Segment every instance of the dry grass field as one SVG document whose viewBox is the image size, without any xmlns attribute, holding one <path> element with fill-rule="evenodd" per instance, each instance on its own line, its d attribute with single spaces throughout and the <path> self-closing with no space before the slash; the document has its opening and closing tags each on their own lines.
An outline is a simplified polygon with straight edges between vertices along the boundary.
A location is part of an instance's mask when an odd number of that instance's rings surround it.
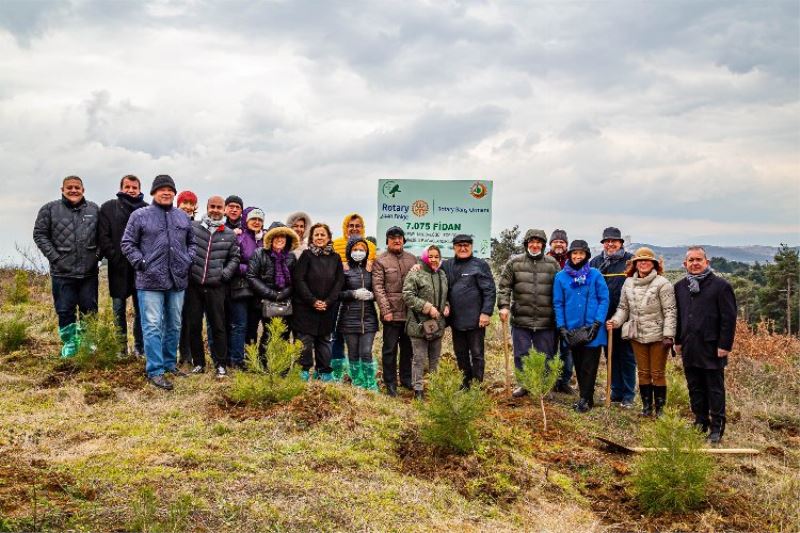
<svg viewBox="0 0 800 533">
<path fill-rule="evenodd" d="M 23 318 L 29 339 L 23 346 L 0 354 L 0 531 L 562 531 L 800 531 L 800 341 L 770 333 L 766 326 L 754 332 L 741 325 L 728 373 L 729 423 L 724 441 L 725 446 L 759 448 L 759 456 L 718 456 L 708 497 L 701 508 L 683 515 L 644 516 L 630 490 L 632 457 L 608 452 L 592 437 L 599 434 L 629 445 L 639 444 L 641 429 L 654 422 L 640 419 L 636 411 L 599 407 L 584 416 L 571 411 L 572 397 L 556 394 L 546 402 L 550 430 L 542 434 L 538 401 L 507 398 L 503 386 L 503 352 L 496 325 L 491 327 L 488 344 L 488 388 L 495 402 L 489 416 L 480 422 L 481 444 L 472 455 L 450 455 L 423 443 L 419 436 L 418 414 L 408 393 L 397 399 L 355 389 L 345 384 L 311 384 L 291 402 L 262 409 L 233 404 L 225 398 L 229 381 L 218 381 L 209 374 L 180 379 L 170 394 L 147 385 L 141 360 L 127 360 L 110 370 L 77 371 L 58 360 L 57 328 L 46 277 L 30 277 L 30 302 L 10 304 L 14 273 L 0 271 L 0 321 Z M 669 362 L 673 402 L 689 422 L 684 385 L 676 360 Z"/>
</svg>

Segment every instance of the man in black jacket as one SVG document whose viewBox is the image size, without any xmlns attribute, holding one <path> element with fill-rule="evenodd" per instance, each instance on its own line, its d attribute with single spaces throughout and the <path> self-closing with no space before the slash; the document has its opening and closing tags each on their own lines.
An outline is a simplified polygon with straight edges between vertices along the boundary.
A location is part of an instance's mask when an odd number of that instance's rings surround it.
<svg viewBox="0 0 800 533">
<path fill-rule="evenodd" d="M 455 257 L 444 261 L 442 267 L 448 278 L 448 299 L 451 311 L 448 320 L 453 335 L 453 346 L 458 365 L 463 374 L 463 387 L 469 387 L 472 380 L 483 381 L 485 362 L 484 356 L 485 332 L 493 312 L 496 295 L 496 288 L 491 269 L 486 261 L 473 256 L 473 239 L 471 235 L 460 234 L 452 239 Z"/>
<path fill-rule="evenodd" d="M 134 312 L 134 354 L 139 357 L 144 357 L 144 351 L 140 313 L 135 285 L 135 271 L 122 253 L 120 245 L 128 220 L 132 212 L 148 204 L 144 202 L 139 178 L 133 175 L 126 175 L 121 179 L 120 188 L 116 198 L 107 201 L 100 207 L 98 227 L 98 244 L 103 255 L 108 260 L 108 281 L 113 310 L 122 344 L 123 354 L 127 354 L 127 298 L 132 297 Z"/>
<path fill-rule="evenodd" d="M 225 307 L 228 290 L 227 285 L 238 268 L 240 259 L 239 246 L 234 232 L 226 226 L 223 219 L 224 201 L 221 196 L 213 196 L 208 199 L 206 215 L 199 221 L 192 222 L 192 228 L 195 238 L 196 250 L 190 270 L 189 283 L 185 303 L 189 325 L 190 350 L 194 363 L 193 373 L 203 373 L 205 366 L 205 353 L 202 336 L 202 317 L 206 313 L 209 329 L 209 335 L 213 340 L 212 356 L 218 379 L 227 376 L 228 358 Z"/>
<path fill-rule="evenodd" d="M 72 357 L 77 351 L 80 340 L 80 329 L 76 316 L 76 306 L 81 315 L 97 312 L 98 297 L 98 264 L 100 253 L 97 244 L 97 230 L 99 209 L 96 204 L 85 199 L 83 182 L 79 176 L 69 176 L 63 179 L 61 190 L 62 198 L 43 205 L 38 213 L 33 232 L 33 239 L 39 249 L 49 262 L 55 310 L 58 316 L 59 334 L 63 344 L 61 352 L 61 358 Z"/>
<path fill-rule="evenodd" d="M 727 281 L 715 275 L 711 269 L 704 248 L 697 246 L 688 248 L 684 263 L 688 275 L 675 284 L 675 292 L 678 314 L 675 349 L 681 355 L 696 427 L 704 433 L 710 429 L 709 442 L 719 443 L 725 430 L 725 401 L 724 370 L 734 341 L 737 313 L 737 307 L 733 289 Z"/>
<path fill-rule="evenodd" d="M 590 261 L 590 267 L 597 268 L 603 276 L 608 288 L 610 300 L 607 316 L 608 320 L 614 315 L 620 302 L 622 287 L 626 278 L 627 261 L 634 256 L 624 249 L 624 240 L 619 229 L 615 227 L 608 227 L 603 232 L 601 242 L 604 251 Z M 621 329 L 614 329 L 612 333 L 613 337 L 613 347 L 611 377 L 611 402 L 618 403 L 622 407 L 628 409 L 632 408 L 635 396 L 637 375 L 636 360 L 630 342 L 621 336 Z"/>
</svg>

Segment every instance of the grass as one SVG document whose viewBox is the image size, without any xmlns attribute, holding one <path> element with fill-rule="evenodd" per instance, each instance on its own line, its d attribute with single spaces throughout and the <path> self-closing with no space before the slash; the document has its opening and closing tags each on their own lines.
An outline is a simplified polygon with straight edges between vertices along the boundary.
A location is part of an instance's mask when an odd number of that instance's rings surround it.
<svg viewBox="0 0 800 533">
<path fill-rule="evenodd" d="M 60 363 L 51 301 L 45 283 L 34 279 L 28 305 L 20 306 L 20 318 L 30 325 L 30 342 L 21 350 L 0 355 L 0 530 L 33 530 L 30 479 L 37 476 L 37 528 L 47 530 L 251 531 L 382 530 L 547 531 L 676 530 L 794 531 L 800 529 L 796 500 L 800 500 L 800 427 L 800 368 L 792 340 L 766 338 L 783 352 L 748 354 L 738 345 L 727 369 L 729 420 L 724 443 L 730 446 L 755 446 L 764 452 L 756 457 L 714 457 L 716 466 L 705 503 L 688 512 L 655 514 L 642 521 L 639 505 L 630 494 L 634 458 L 606 453 L 591 437 L 600 434 L 630 445 L 641 445 L 640 430 L 650 428 L 655 422 L 642 420 L 634 410 L 596 408 L 582 416 L 569 409 L 575 398 L 559 394 L 547 399 L 548 433 L 543 435 L 530 422 L 539 417 L 539 406 L 529 399 L 510 400 L 504 393 L 503 352 L 494 325 L 488 329 L 486 391 L 494 403 L 478 424 L 481 445 L 468 455 L 435 453 L 418 435 L 414 402 L 406 391 L 397 400 L 342 385 L 310 383 L 292 400 L 267 406 L 221 403 L 232 384 L 204 375 L 176 380 L 176 389 L 168 395 L 145 384 L 140 361 L 126 360 L 111 369 L 67 370 Z M 13 274 L 0 275 L 0 294 L 13 282 Z M 452 358 L 452 349 L 446 340 L 443 359 Z M 759 331 L 751 339 L 741 338 L 757 346 Z M 679 371 L 672 379 L 681 385 Z"/>
</svg>

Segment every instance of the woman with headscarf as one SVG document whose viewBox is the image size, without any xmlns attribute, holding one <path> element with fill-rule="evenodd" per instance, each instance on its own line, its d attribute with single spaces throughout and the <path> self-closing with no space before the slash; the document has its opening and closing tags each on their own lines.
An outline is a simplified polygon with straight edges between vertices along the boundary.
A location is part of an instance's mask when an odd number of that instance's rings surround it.
<svg viewBox="0 0 800 533">
<path fill-rule="evenodd" d="M 430 245 L 421 254 L 421 268 L 408 274 L 403 285 L 403 299 L 409 310 L 406 323 L 406 331 L 411 340 L 413 352 L 412 367 L 412 381 L 416 399 L 424 399 L 424 376 L 425 366 L 429 365 L 429 371 L 433 372 L 437 369 L 442 345 L 442 338 L 446 324 L 445 319 L 449 314 L 447 276 L 441 268 L 441 251 L 436 245 Z"/>
<path fill-rule="evenodd" d="M 300 360 L 303 378 L 308 380 L 312 366 L 316 369 L 317 376 L 324 381 L 332 381 L 330 334 L 334 327 L 333 308 L 338 299 L 344 280 L 341 258 L 333 251 L 331 230 L 327 224 L 317 222 L 309 230 L 308 248 L 303 251 L 296 265 L 293 277 L 293 310 L 292 327 L 297 337 L 304 345 Z"/>
<path fill-rule="evenodd" d="M 287 302 L 291 300 L 293 289 L 293 271 L 295 267 L 296 260 L 292 250 L 297 246 L 299 240 L 293 230 L 278 222 L 273 222 L 263 238 L 263 246 L 255 252 L 250 261 L 247 274 L 247 278 L 255 297 L 258 310 L 260 314 L 264 301 L 275 302 Z M 264 359 L 266 347 L 270 337 L 267 320 L 262 314 L 263 329 L 259 343 L 259 355 Z M 289 339 L 289 316 L 284 316 L 280 317 L 286 325 L 285 339 Z"/>
<path fill-rule="evenodd" d="M 601 349 L 607 342 L 606 328 L 601 327 L 605 319 L 609 303 L 609 291 L 601 273 L 587 264 L 592 254 L 585 240 L 574 240 L 568 250 L 569 257 L 562 270 L 556 275 L 553 288 L 553 302 L 557 327 L 561 335 L 571 347 L 579 388 L 580 400 L 572 406 L 578 413 L 584 413 L 590 410 L 594 404 L 593 396 Z"/>
</svg>

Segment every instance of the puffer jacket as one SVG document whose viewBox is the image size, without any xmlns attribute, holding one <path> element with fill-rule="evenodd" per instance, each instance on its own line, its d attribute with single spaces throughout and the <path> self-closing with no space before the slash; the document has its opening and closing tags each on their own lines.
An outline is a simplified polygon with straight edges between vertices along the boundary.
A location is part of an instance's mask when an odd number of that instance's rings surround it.
<svg viewBox="0 0 800 533">
<path fill-rule="evenodd" d="M 136 288 L 140 290 L 162 291 L 171 290 L 184 291 L 188 285 L 189 271 L 195 251 L 195 242 L 190 220 L 185 212 L 172 206 L 162 206 L 155 204 L 137 210 L 132 213 L 125 230 L 121 243 L 121 251 L 136 270 Z"/>
<path fill-rule="evenodd" d="M 304 219 L 306 232 L 305 236 L 307 237 L 312 224 L 312 219 L 306 212 L 300 211 L 292 213 L 287 217 L 286 224 L 287 227 L 291 228 L 297 220 Z M 301 238 L 298 246 L 293 251 L 294 255 L 298 258 L 303 251 L 308 248 L 307 239 Z"/>
<path fill-rule="evenodd" d="M 352 217 L 357 217 L 360 219 L 362 226 L 362 237 L 366 236 L 366 228 L 363 217 L 357 213 L 351 213 L 346 215 L 342 223 L 342 236 L 332 241 L 334 250 L 340 257 L 343 263 L 347 263 L 346 253 L 346 249 L 349 238 L 347 226 Z M 367 240 L 368 246 L 368 259 L 370 262 L 375 260 L 376 254 L 376 245 Z"/>
<path fill-rule="evenodd" d="M 586 347 L 595 347 L 607 345 L 607 334 L 604 322 L 606 318 L 609 301 L 608 289 L 603 277 L 597 269 L 591 268 L 584 285 L 572 287 L 572 279 L 566 271 L 561 271 L 556 275 L 553 291 L 553 301 L 555 312 L 557 329 L 565 328 L 569 330 L 592 325 L 597 321 L 600 325 L 597 335 Z"/>
<path fill-rule="evenodd" d="M 433 305 L 440 313 L 438 321 L 439 329 L 437 337 L 441 337 L 447 324 L 443 313 L 448 304 L 447 296 L 448 292 L 447 276 L 441 268 L 435 273 L 428 264 L 422 263 L 420 270 L 408 274 L 403 285 L 403 299 L 408 309 L 406 324 L 406 332 L 410 337 L 423 338 L 425 333 L 421 323 L 431 318 L 424 311 L 428 304 Z"/>
<path fill-rule="evenodd" d="M 263 247 L 256 251 L 250 260 L 247 273 L 247 280 L 254 295 L 259 300 L 266 299 L 270 301 L 284 301 L 292 297 L 292 276 L 297 260 L 295 254 L 291 253 L 298 245 L 297 235 L 291 229 L 284 226 L 276 226 L 269 229 L 263 240 Z M 275 284 L 275 265 L 271 253 L 273 239 L 279 235 L 284 235 L 287 240 L 286 248 L 287 252 L 286 263 L 290 273 L 290 278 L 286 287 L 280 288 Z"/>
<path fill-rule="evenodd" d="M 78 279 L 96 276 L 98 272 L 98 263 L 101 257 L 97 239 L 97 233 L 99 217 L 98 205 L 83 198 L 78 204 L 73 204 L 62 195 L 62 199 L 47 203 L 40 209 L 35 222 L 33 233 L 34 242 L 50 264 L 50 272 L 52 276 Z"/>
<path fill-rule="evenodd" d="M 534 259 L 527 253 L 512 256 L 504 268 L 499 279 L 497 304 L 499 309 L 510 308 L 512 314 L 511 321 L 512 325 L 534 330 L 551 329 L 555 327 L 553 307 L 553 285 L 555 277 L 560 269 L 558 262 L 553 258 L 543 254 L 540 258 Z"/>
<path fill-rule="evenodd" d="M 385 321 L 385 315 L 392 313 L 392 322 L 405 322 L 406 318 L 407 308 L 403 298 L 403 287 L 404 281 L 411 268 L 417 264 L 417 258 L 412 254 L 403 250 L 399 255 L 388 251 L 380 255 L 374 263 L 372 270 L 373 283 L 376 302 L 379 308 L 381 319 Z"/>
<path fill-rule="evenodd" d="M 618 257 L 605 260 L 604 253 L 592 258 L 589 263 L 591 267 L 598 269 L 603 276 L 608 286 L 610 298 L 610 303 L 608 311 L 608 319 L 615 313 L 620 300 L 622 287 L 626 279 L 627 262 L 634 256 L 629 252 L 625 252 Z"/>
<path fill-rule="evenodd" d="M 662 341 L 666 337 L 671 338 L 675 336 L 677 313 L 674 289 L 670 282 L 663 276 L 659 275 L 654 269 L 645 278 L 640 278 L 638 272 L 625 280 L 622 290 L 620 302 L 615 313 L 611 319 L 616 327 L 623 327 L 623 337 L 645 344 Z"/>
<path fill-rule="evenodd" d="M 378 330 L 378 319 L 374 300 L 359 300 L 354 297 L 357 289 L 363 288 L 373 292 L 372 275 L 366 268 L 367 258 L 358 263 L 353 260 L 351 253 L 353 247 L 358 242 L 369 243 L 365 239 L 355 238 L 348 242 L 346 254 L 350 268 L 344 272 L 344 286 L 338 298 L 341 302 L 337 326 L 337 331 L 343 334 L 361 334 L 374 332 Z"/>
<path fill-rule="evenodd" d="M 492 315 L 496 297 L 496 287 L 489 264 L 485 260 L 471 256 L 466 259 L 454 258 L 443 261 L 442 268 L 447 276 L 449 289 L 448 299 L 451 305 L 451 312 L 447 322 L 455 330 L 464 331 L 479 328 L 479 319 L 481 314 Z"/>
<path fill-rule="evenodd" d="M 190 283 L 210 287 L 217 287 L 230 281 L 238 270 L 240 258 L 239 248 L 236 234 L 224 225 L 214 228 L 207 227 L 201 222 L 191 222 L 196 244 L 196 251 L 193 258 L 190 275 Z"/>
<path fill-rule="evenodd" d="M 240 248 L 240 260 L 239 267 L 231 282 L 231 299 L 241 299 L 253 296 L 247 277 L 247 273 L 250 260 L 258 249 L 262 247 L 263 243 L 263 228 L 258 237 L 252 230 L 247 228 L 246 222 L 241 234 L 236 237 Z M 247 216 L 255 207 L 247 207 L 243 212 L 242 217 L 247 221 Z"/>
</svg>

